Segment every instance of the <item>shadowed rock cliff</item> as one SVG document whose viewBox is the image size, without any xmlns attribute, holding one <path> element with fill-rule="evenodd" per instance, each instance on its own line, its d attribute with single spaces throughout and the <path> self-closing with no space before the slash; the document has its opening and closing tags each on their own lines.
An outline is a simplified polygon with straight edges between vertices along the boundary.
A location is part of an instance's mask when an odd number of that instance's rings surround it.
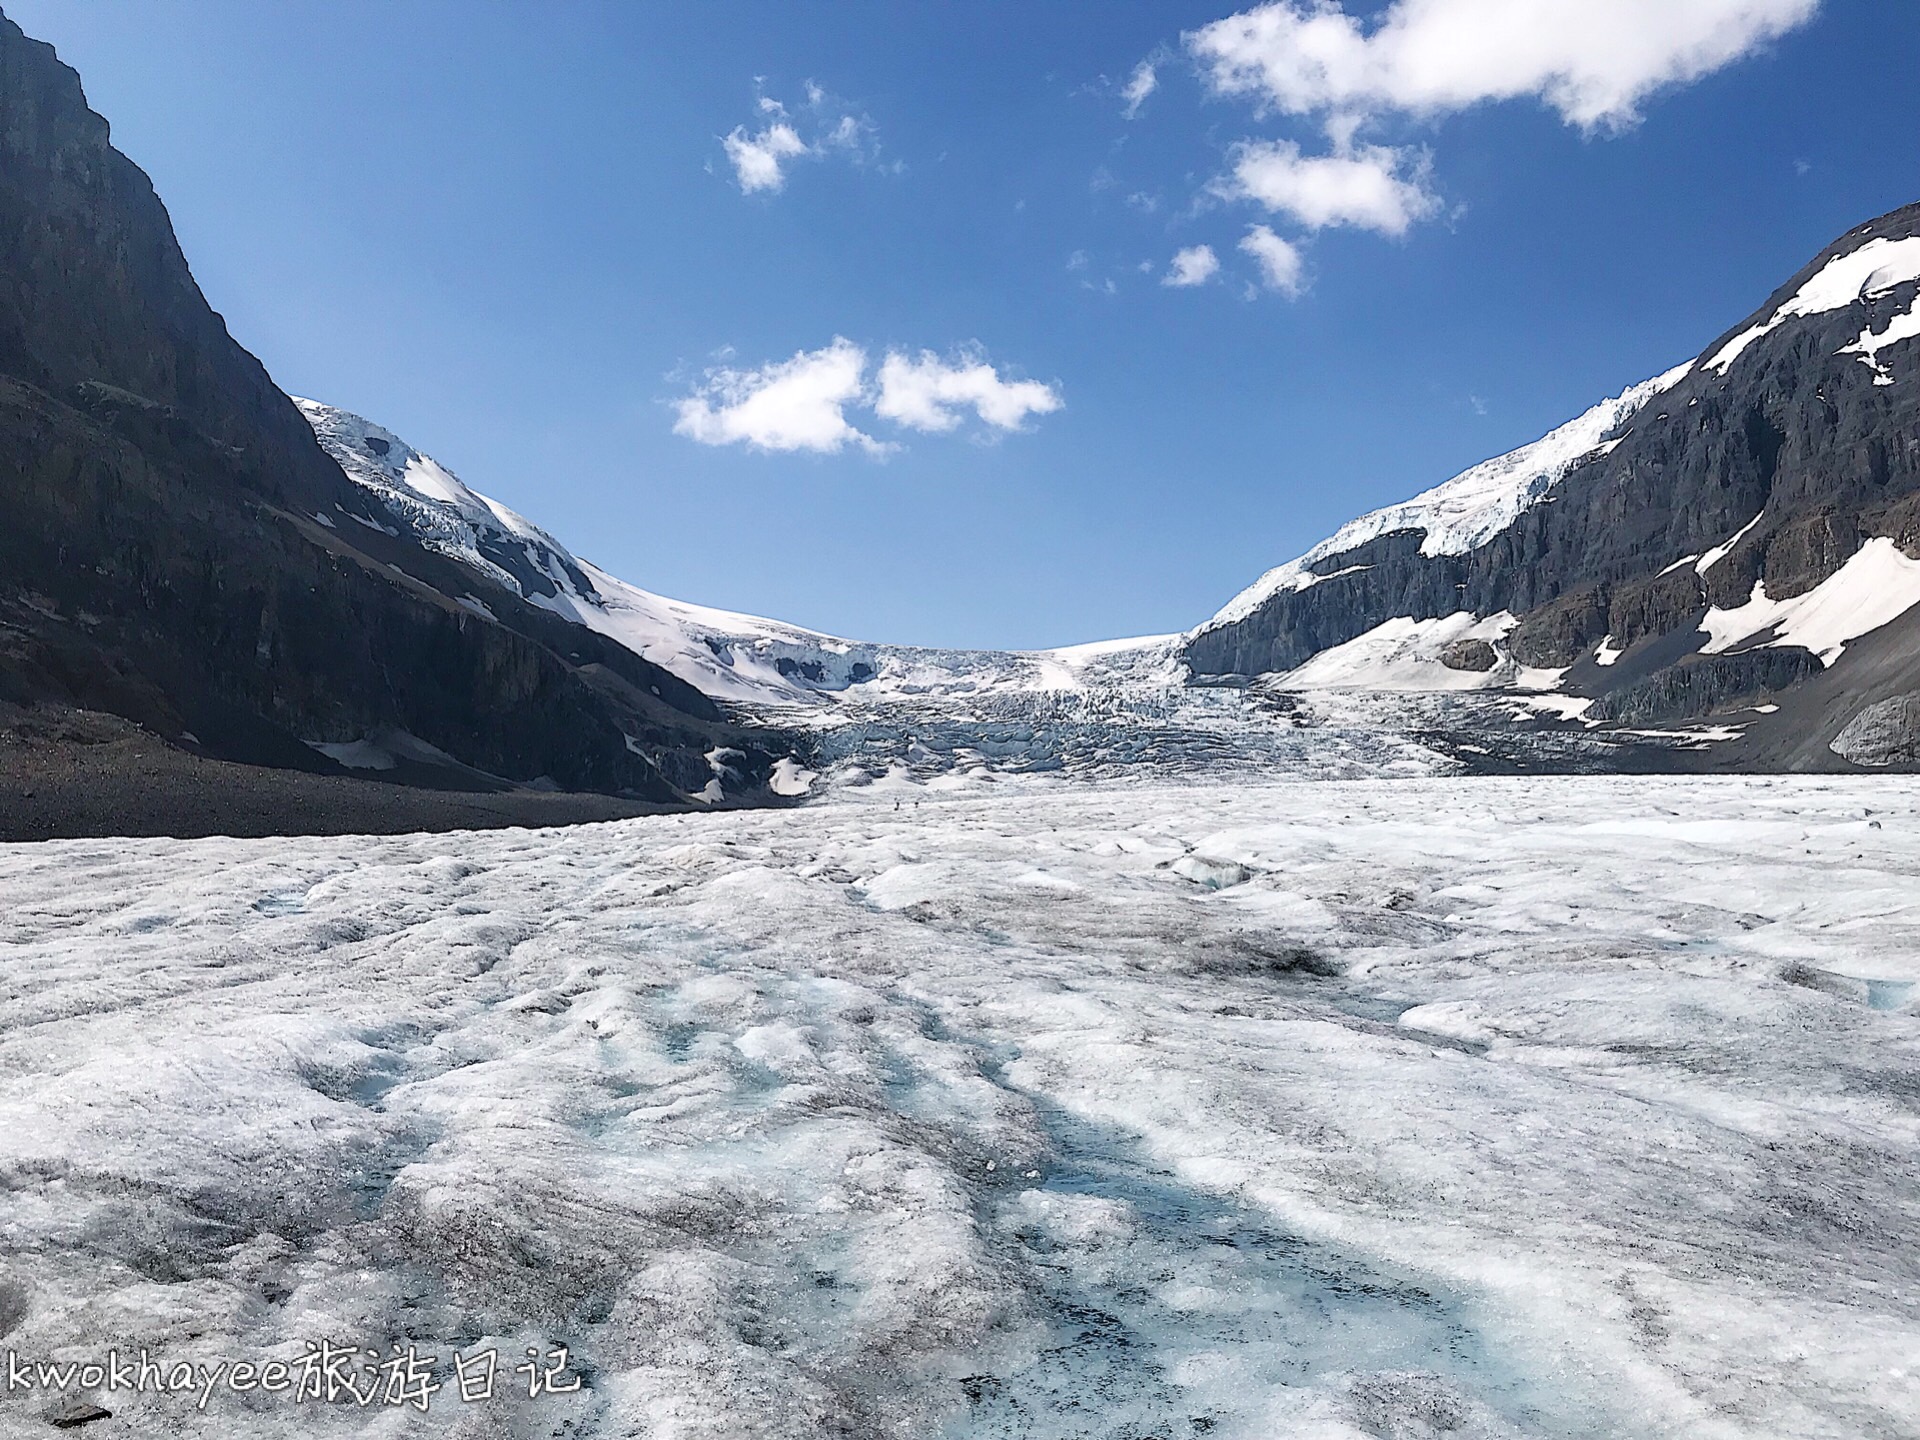
<svg viewBox="0 0 1920 1440">
<path fill-rule="evenodd" d="M 316 442 L 309 425 L 203 299 L 148 177 L 110 145 L 107 122 L 87 108 L 76 72 L 0 16 L 0 700 L 110 711 L 207 756 L 340 774 L 313 743 L 346 744 L 377 733 L 406 734 L 428 760 L 387 777 L 493 789 L 524 782 L 672 802 L 699 791 L 712 777 L 705 755 L 719 745 L 742 752 L 733 768 L 750 794 L 790 745 L 770 732 L 742 730 L 696 689 L 621 647 L 497 589 L 480 609 L 452 598 L 474 591 L 475 576 L 396 533 Z"/>
</svg>

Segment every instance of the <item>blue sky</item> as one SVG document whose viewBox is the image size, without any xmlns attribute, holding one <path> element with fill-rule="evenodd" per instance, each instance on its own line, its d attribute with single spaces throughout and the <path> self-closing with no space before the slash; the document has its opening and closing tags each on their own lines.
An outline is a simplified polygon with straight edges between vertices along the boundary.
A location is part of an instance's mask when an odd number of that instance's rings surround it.
<svg viewBox="0 0 1920 1440">
<path fill-rule="evenodd" d="M 1421 490 L 1704 348 L 1841 230 L 1920 196 L 1920 20 L 1906 5 L 1850 0 L 1407 1 L 1314 15 L 1311 5 L 1024 3 L 399 4 L 6 0 L 5 12 L 77 66 L 120 146 L 152 174 L 208 298 L 282 385 L 381 422 L 611 571 L 652 590 L 880 641 L 1024 647 L 1185 628 L 1355 514 Z"/>
</svg>

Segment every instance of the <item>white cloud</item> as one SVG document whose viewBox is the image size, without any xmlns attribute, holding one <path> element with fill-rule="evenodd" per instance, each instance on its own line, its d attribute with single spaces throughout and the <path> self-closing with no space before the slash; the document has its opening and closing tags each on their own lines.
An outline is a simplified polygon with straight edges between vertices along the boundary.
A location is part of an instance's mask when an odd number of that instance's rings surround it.
<svg viewBox="0 0 1920 1440">
<path fill-rule="evenodd" d="M 1182 36 L 1215 94 L 1250 97 L 1261 111 L 1309 117 L 1326 133 L 1327 152 L 1309 156 L 1293 140 L 1247 140 L 1233 147 L 1231 171 L 1209 187 L 1219 197 L 1251 201 L 1309 231 L 1346 225 L 1398 236 L 1442 211 L 1425 149 L 1368 143 L 1362 135 L 1393 117 L 1427 120 L 1487 103 L 1532 97 L 1584 131 L 1621 130 L 1639 121 L 1641 103 L 1664 88 L 1685 84 L 1730 64 L 1810 20 L 1821 0 L 1391 0 L 1364 17 L 1348 13 L 1344 0 L 1268 0 Z M 1270 288 L 1298 294 L 1301 258 L 1293 246 L 1262 225 L 1249 231 L 1238 247 L 1259 262 Z"/>
<path fill-rule="evenodd" d="M 900 448 L 865 433 L 848 418 L 849 409 L 864 408 L 904 428 L 940 434 L 955 429 L 968 409 L 995 431 L 1017 431 L 1029 415 L 1047 414 L 1063 407 L 1057 390 L 1035 381 L 1006 380 L 975 350 L 962 350 L 950 362 L 925 349 L 916 357 L 890 350 L 880 365 L 876 383 L 868 382 L 869 358 L 864 346 L 837 336 L 828 346 L 747 371 L 724 366 L 709 369 L 692 394 L 676 402 L 674 432 L 705 445 L 744 444 L 763 451 L 836 453 L 851 445 L 879 457 Z"/>
<path fill-rule="evenodd" d="M 778 121 L 751 136 L 744 127 L 737 127 L 722 140 L 728 157 L 733 166 L 742 192 L 750 194 L 762 190 L 778 192 L 785 184 L 784 161 L 813 153 L 812 147 L 803 142 L 793 127 L 784 121 Z"/>
<path fill-rule="evenodd" d="M 961 352 L 952 363 L 925 349 L 914 359 L 899 351 L 888 352 L 879 370 L 875 414 L 909 428 L 936 433 L 953 430 L 961 421 L 958 409 L 971 408 L 982 422 L 999 431 L 1017 430 L 1029 414 L 1048 414 L 1063 407 L 1058 391 L 1037 381 L 1005 381 L 992 366 L 974 352 Z"/>
<path fill-rule="evenodd" d="M 1265 287 L 1292 297 L 1299 295 L 1303 287 L 1303 262 L 1298 248 L 1276 234 L 1268 226 L 1256 224 L 1250 227 L 1236 248 L 1256 261 Z"/>
<path fill-rule="evenodd" d="M 710 370 L 696 393 L 676 403 L 675 433 L 708 445 L 743 443 L 760 450 L 837 452 L 850 443 L 877 455 L 891 448 L 860 431 L 846 419 L 845 409 L 866 399 L 866 351 L 852 342 L 837 336 L 829 345 L 817 351 L 800 351 L 788 360 L 745 371 L 724 367 Z"/>
<path fill-rule="evenodd" d="M 1203 285 L 1216 274 L 1219 268 L 1218 259 L 1210 246 L 1202 244 L 1182 249 L 1175 254 L 1168 271 L 1161 281 L 1162 285 L 1179 288 Z"/>
<path fill-rule="evenodd" d="M 1235 149 L 1232 176 L 1219 186 L 1229 196 L 1254 200 L 1272 212 L 1285 213 L 1310 230 L 1350 224 L 1392 235 L 1403 235 L 1412 223 L 1437 213 L 1441 202 L 1426 186 L 1428 163 L 1422 152 L 1368 145 L 1326 156 L 1306 156 L 1291 141 L 1243 142 Z"/>
<path fill-rule="evenodd" d="M 1144 102 L 1158 87 L 1157 69 L 1153 59 L 1140 61 L 1120 93 L 1125 103 L 1123 113 L 1127 119 L 1135 118 Z"/>
<path fill-rule="evenodd" d="M 819 159 L 838 151 L 857 165 L 878 165 L 879 147 L 874 123 L 809 79 L 805 84 L 806 104 L 792 111 L 778 99 L 761 94 L 755 104 L 767 123 L 755 132 L 741 125 L 721 139 L 742 193 L 778 192 L 785 187 L 790 162 L 801 159 Z M 905 167 L 897 163 L 878 167 L 896 173 Z"/>
<path fill-rule="evenodd" d="M 1624 127 L 1638 119 L 1640 102 L 1663 87 L 1687 83 L 1733 62 L 1812 18 L 1820 0 L 1413 0 L 1396 0 L 1368 26 L 1328 0 L 1274 0 L 1203 27 L 1183 37 L 1218 93 L 1251 95 L 1285 113 L 1330 115 L 1397 112 L 1430 116 L 1493 101 L 1534 96 L 1556 109 L 1567 123 L 1586 129 Z"/>
</svg>

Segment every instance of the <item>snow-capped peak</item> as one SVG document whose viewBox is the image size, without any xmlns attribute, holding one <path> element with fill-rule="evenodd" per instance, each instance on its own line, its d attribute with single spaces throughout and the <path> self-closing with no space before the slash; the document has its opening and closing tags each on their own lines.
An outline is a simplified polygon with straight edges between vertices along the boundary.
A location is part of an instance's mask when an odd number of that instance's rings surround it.
<svg viewBox="0 0 1920 1440">
<path fill-rule="evenodd" d="M 464 485 L 454 474 L 383 427 L 351 413 L 307 398 L 293 397 L 320 442 L 351 479 L 375 494 L 422 546 L 465 563 L 526 598 L 582 584 L 579 564 L 559 542 L 521 515 Z"/>
<path fill-rule="evenodd" d="M 534 523 L 465 485 L 457 476 L 383 427 L 345 411 L 308 399 L 295 399 L 320 441 L 351 479 L 378 497 L 391 518 L 422 547 L 453 558 L 535 605 L 596 631 L 717 699 L 760 705 L 814 704 L 843 691 L 862 696 L 1068 691 L 1112 683 L 1176 683 L 1185 676 L 1176 654 L 1182 636 L 1159 636 L 1030 652 L 966 651 L 855 642 L 771 619 L 671 599 L 631 585 L 572 553 Z M 480 617 L 491 613 L 479 596 L 449 596 Z"/>
<path fill-rule="evenodd" d="M 1422 555 L 1464 554 L 1487 542 L 1539 501 L 1581 461 L 1618 443 L 1613 432 L 1651 397 L 1679 383 L 1693 368 L 1689 361 L 1602 402 L 1534 442 L 1484 462 L 1411 499 L 1358 517 L 1293 561 L 1270 570 L 1221 609 L 1202 630 L 1244 619 L 1275 594 L 1306 589 L 1332 576 L 1314 573 L 1313 566 L 1388 533 L 1423 530 Z"/>
</svg>

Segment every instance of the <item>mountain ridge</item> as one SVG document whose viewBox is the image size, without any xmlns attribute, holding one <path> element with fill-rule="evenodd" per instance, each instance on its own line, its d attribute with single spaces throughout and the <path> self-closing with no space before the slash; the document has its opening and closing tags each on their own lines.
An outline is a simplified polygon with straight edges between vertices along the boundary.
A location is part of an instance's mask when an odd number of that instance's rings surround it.
<svg viewBox="0 0 1920 1440">
<path fill-rule="evenodd" d="M 1135 653 L 1170 648 L 1177 635 L 1108 641 L 1034 651 L 963 650 L 855 640 L 782 621 L 665 597 L 611 575 L 520 514 L 483 494 L 386 427 L 339 408 L 305 398 L 295 400 L 324 447 L 351 479 L 378 500 L 386 521 L 482 577 L 517 590 L 530 604 L 605 636 L 721 701 L 753 707 L 809 707 L 851 693 L 865 700 L 934 693 L 959 695 L 1080 688 L 1128 667 Z"/>
<path fill-rule="evenodd" d="M 1743 730 L 1782 732 L 1770 699 L 1822 677 L 1869 633 L 1910 619 L 1920 585 L 1904 566 L 1916 556 L 1917 479 L 1906 464 L 1863 463 L 1869 483 L 1818 483 L 1831 451 L 1798 414 L 1808 386 L 1857 452 L 1878 454 L 1911 408 L 1905 341 L 1920 283 L 1920 204 L 1850 229 L 1779 286 L 1761 308 L 1717 337 L 1696 357 L 1606 399 L 1541 437 L 1406 500 L 1358 517 L 1295 560 L 1269 570 L 1212 617 L 1178 637 L 1011 655 L 874 645 L 656 597 L 569 556 L 543 531 L 440 473 L 508 532 L 520 528 L 560 554 L 546 606 L 668 665 L 689 682 L 747 705 L 815 704 L 827 698 L 981 694 L 1086 687 L 1125 678 L 1206 684 L 1255 674 L 1301 688 L 1520 689 L 1551 722 L 1630 728 L 1737 710 L 1728 762 L 1849 767 L 1849 754 L 1775 732 L 1757 746 Z M 1899 697 L 1881 680 L 1858 696 L 1828 676 L 1822 726 L 1838 735 L 1862 708 Z M 372 459 L 315 417 L 343 413 L 301 402 L 348 474 Z M 1674 455 L 1676 414 L 1691 420 L 1708 453 Z M 1795 475 L 1792 435 L 1812 480 L 1774 496 L 1775 482 Z M 1075 653 L 1130 657 L 1112 667 L 1051 664 Z M 1597 503 L 1605 514 L 1583 534 L 1565 516 Z M 1696 492 L 1685 500 L 1662 488 L 1676 471 Z M 1745 369 L 1763 377 L 1757 394 L 1741 393 Z M 494 563 L 469 544 L 466 561 L 483 569 Z M 1829 390 L 1853 407 L 1844 425 Z"/>
</svg>

